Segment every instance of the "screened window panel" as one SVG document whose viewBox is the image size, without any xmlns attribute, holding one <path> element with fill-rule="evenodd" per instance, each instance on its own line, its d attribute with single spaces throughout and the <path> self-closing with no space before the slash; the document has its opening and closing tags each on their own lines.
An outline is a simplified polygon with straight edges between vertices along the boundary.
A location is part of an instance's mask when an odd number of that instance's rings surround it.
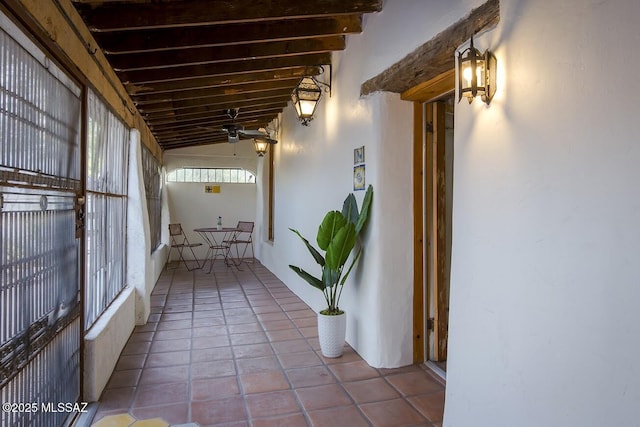
<svg viewBox="0 0 640 427">
<path fill-rule="evenodd" d="M 85 265 L 85 328 L 89 328 L 126 286 L 126 213 L 127 199 L 129 130 L 107 107 L 93 92 L 89 91 L 88 101 L 87 146 L 87 195 L 85 215 L 86 258 Z"/>
<path fill-rule="evenodd" d="M 79 180 L 80 175 L 79 160 L 80 107 L 80 88 L 66 81 L 59 80 L 5 32 L 0 30 L 0 141 L 0 169 L 17 169 L 23 176 L 36 174 L 60 178 L 58 186 L 69 187 L 69 180 Z"/>
<path fill-rule="evenodd" d="M 4 187 L 0 186 L 2 197 L 2 213 L 0 219 L 0 277 L 2 285 L 0 340 L 0 345 L 4 344 L 16 336 L 26 331 L 29 327 L 62 307 L 66 309 L 77 304 L 78 293 L 77 272 L 77 243 L 75 239 L 75 217 L 74 202 L 75 196 L 71 193 Z"/>
<path fill-rule="evenodd" d="M 142 148 L 142 162 L 144 182 L 147 203 L 147 207 L 150 226 L 151 242 L 151 253 L 161 244 L 161 231 L 162 191 L 161 168 L 160 163 L 146 147 Z"/>
<path fill-rule="evenodd" d="M 93 92 L 89 91 L 87 146 L 87 189 L 96 192 L 126 195 L 127 188 L 128 154 L 129 130 L 107 107 Z"/>
</svg>

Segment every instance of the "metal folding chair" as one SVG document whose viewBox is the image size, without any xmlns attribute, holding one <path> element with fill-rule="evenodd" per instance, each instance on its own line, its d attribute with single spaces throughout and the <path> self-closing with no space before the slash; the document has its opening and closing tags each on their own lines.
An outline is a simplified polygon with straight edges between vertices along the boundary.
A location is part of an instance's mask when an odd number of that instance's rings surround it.
<svg viewBox="0 0 640 427">
<path fill-rule="evenodd" d="M 224 242 L 235 247 L 236 258 L 240 263 L 244 259 L 248 248 L 251 247 L 251 258 L 255 258 L 252 237 L 254 222 L 244 221 L 239 221 L 236 228 L 237 230 L 234 234 L 232 239 Z M 240 250 L 242 247 L 242 254 L 240 257 Z"/>
<path fill-rule="evenodd" d="M 171 253 L 174 248 L 178 251 L 180 259 L 178 262 L 178 267 L 181 260 L 184 264 L 188 271 L 192 271 L 197 268 L 201 268 L 193 249 L 195 247 L 201 246 L 203 243 L 190 243 L 185 234 L 180 223 L 176 223 L 172 224 L 169 224 L 169 231 L 171 242 L 170 250 L 168 255 L 167 262 L 168 265 Z M 182 254 L 186 247 L 191 251 L 193 258 L 196 263 L 197 267 L 191 269 Z"/>
</svg>

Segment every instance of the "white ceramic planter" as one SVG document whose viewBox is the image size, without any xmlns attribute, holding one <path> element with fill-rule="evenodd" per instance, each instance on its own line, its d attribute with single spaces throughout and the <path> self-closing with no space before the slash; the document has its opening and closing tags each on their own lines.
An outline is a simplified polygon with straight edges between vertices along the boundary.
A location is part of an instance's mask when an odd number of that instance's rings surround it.
<svg viewBox="0 0 640 427">
<path fill-rule="evenodd" d="M 330 358 L 336 358 L 342 356 L 346 335 L 346 314 L 344 313 L 340 315 L 325 315 L 318 313 L 318 332 L 320 345 L 323 356 Z"/>
</svg>

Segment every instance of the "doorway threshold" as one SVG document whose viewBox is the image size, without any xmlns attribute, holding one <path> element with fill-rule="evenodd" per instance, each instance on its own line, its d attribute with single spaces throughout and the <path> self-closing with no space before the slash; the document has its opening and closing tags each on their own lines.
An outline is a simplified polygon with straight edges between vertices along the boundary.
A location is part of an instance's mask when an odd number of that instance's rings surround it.
<svg viewBox="0 0 640 427">
<path fill-rule="evenodd" d="M 426 361 L 425 364 L 426 368 L 430 370 L 436 375 L 446 382 L 446 371 L 443 369 L 436 363 L 432 361 Z"/>
</svg>

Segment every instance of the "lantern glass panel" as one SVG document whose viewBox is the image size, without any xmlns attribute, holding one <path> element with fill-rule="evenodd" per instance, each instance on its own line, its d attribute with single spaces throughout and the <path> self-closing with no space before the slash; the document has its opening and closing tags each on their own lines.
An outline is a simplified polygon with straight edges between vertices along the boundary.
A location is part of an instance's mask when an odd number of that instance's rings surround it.
<svg viewBox="0 0 640 427">
<path fill-rule="evenodd" d="M 267 150 L 268 146 L 267 142 L 263 140 L 254 140 L 254 145 L 256 153 L 261 157 L 262 157 Z"/>
</svg>

